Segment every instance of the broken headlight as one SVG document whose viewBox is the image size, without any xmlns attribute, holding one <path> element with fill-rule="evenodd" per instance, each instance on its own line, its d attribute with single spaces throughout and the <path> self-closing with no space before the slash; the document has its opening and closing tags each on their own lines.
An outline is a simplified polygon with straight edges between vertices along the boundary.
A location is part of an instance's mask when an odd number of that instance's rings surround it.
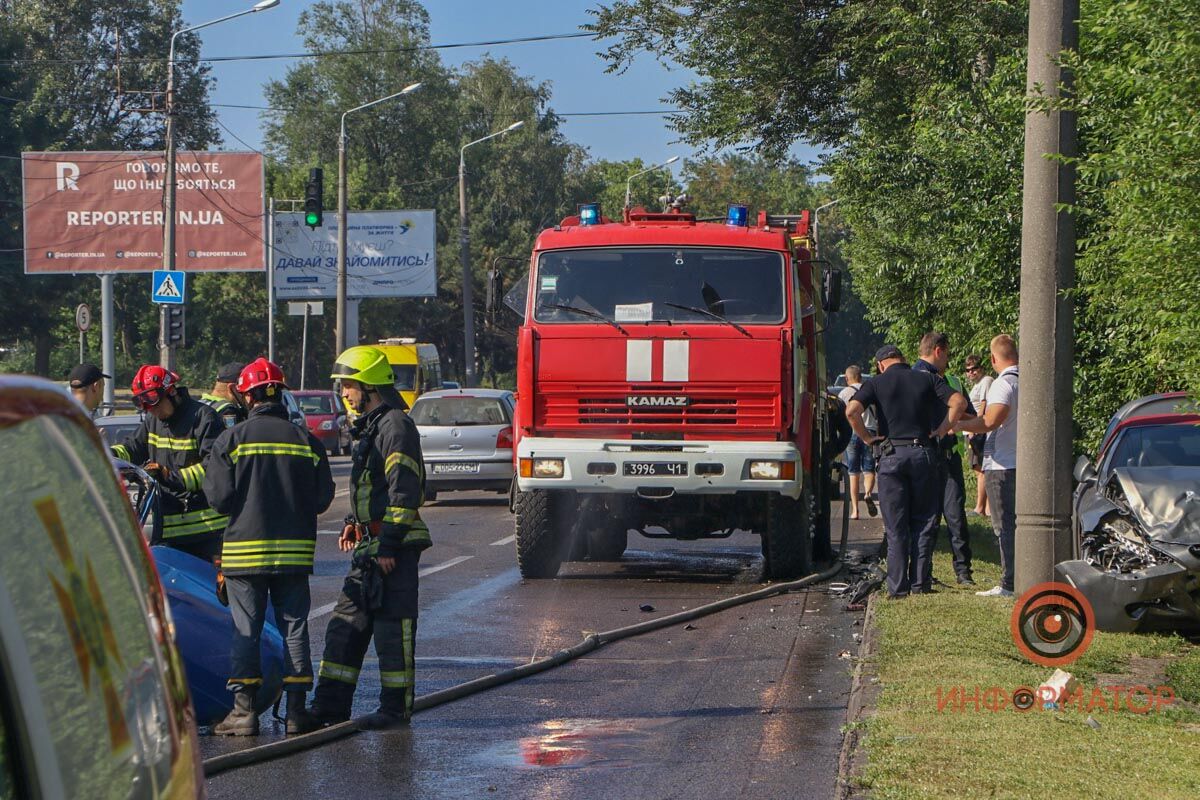
<svg viewBox="0 0 1200 800">
<path fill-rule="evenodd" d="M 1129 518 L 1119 514 L 1111 514 L 1102 520 L 1097 529 L 1085 535 L 1081 544 L 1081 552 L 1084 560 L 1097 569 L 1122 573 L 1129 573 L 1139 571 L 1162 562 L 1163 558 L 1149 546 L 1137 525 Z"/>
</svg>

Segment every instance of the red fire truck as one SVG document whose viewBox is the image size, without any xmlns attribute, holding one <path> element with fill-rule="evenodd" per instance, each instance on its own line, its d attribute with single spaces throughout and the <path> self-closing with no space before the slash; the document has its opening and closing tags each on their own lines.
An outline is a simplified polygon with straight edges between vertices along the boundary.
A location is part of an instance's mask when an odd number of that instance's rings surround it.
<svg viewBox="0 0 1200 800">
<path fill-rule="evenodd" d="M 648 536 L 682 539 L 721 538 L 740 530 L 761 533 L 767 578 L 791 579 L 807 572 L 813 559 L 828 556 L 831 446 L 834 410 L 826 396 L 823 333 L 827 313 L 837 308 L 841 276 L 814 258 L 809 213 L 777 216 L 760 211 L 753 222 L 746 206 L 730 206 L 727 218 L 705 221 L 678 210 L 656 213 L 635 207 L 615 223 L 590 204 L 538 236 L 523 297 L 508 302 L 524 312 L 518 343 L 515 518 L 518 561 L 524 577 L 554 577 L 564 560 L 617 560 L 625 552 L 630 529 Z"/>
</svg>

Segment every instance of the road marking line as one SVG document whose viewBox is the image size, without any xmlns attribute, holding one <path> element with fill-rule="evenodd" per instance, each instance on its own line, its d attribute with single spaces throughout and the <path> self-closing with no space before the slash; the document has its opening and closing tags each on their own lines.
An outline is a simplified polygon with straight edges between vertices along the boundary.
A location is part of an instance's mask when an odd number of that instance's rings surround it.
<svg viewBox="0 0 1200 800">
<path fill-rule="evenodd" d="M 335 498 L 340 497 L 347 496 L 350 494 L 350 490 L 348 487 L 347 489 L 338 491 L 335 492 Z"/>
<path fill-rule="evenodd" d="M 491 546 L 503 546 L 515 542 L 515 534 L 503 538 L 491 543 Z"/>
<path fill-rule="evenodd" d="M 470 559 L 474 557 L 469 555 L 456 557 L 440 564 L 419 570 L 418 576 L 423 577 L 449 568 Z"/>
</svg>

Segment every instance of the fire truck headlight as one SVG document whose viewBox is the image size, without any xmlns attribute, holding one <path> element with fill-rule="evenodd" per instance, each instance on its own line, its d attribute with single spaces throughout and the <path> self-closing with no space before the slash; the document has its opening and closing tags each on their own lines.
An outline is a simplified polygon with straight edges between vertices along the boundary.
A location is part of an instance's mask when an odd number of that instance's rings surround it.
<svg viewBox="0 0 1200 800">
<path fill-rule="evenodd" d="M 748 467 L 749 478 L 753 480 L 792 480 L 795 476 L 795 461 L 750 461 Z"/>
<path fill-rule="evenodd" d="M 564 475 L 564 463 L 562 459 L 542 458 L 535 458 L 533 459 L 522 459 L 522 462 L 531 462 L 530 467 L 530 475 L 527 477 L 540 478 L 562 478 Z"/>
</svg>

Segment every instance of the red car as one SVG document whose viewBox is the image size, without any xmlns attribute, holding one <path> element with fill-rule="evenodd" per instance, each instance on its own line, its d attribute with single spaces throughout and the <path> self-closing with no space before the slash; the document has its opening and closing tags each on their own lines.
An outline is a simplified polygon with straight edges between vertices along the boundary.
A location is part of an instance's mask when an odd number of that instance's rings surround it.
<svg viewBox="0 0 1200 800">
<path fill-rule="evenodd" d="M 352 441 L 350 430 L 350 422 L 341 398 L 334 391 L 322 390 L 292 391 L 306 417 L 308 429 L 312 435 L 319 439 L 330 455 L 349 455 Z"/>
</svg>

